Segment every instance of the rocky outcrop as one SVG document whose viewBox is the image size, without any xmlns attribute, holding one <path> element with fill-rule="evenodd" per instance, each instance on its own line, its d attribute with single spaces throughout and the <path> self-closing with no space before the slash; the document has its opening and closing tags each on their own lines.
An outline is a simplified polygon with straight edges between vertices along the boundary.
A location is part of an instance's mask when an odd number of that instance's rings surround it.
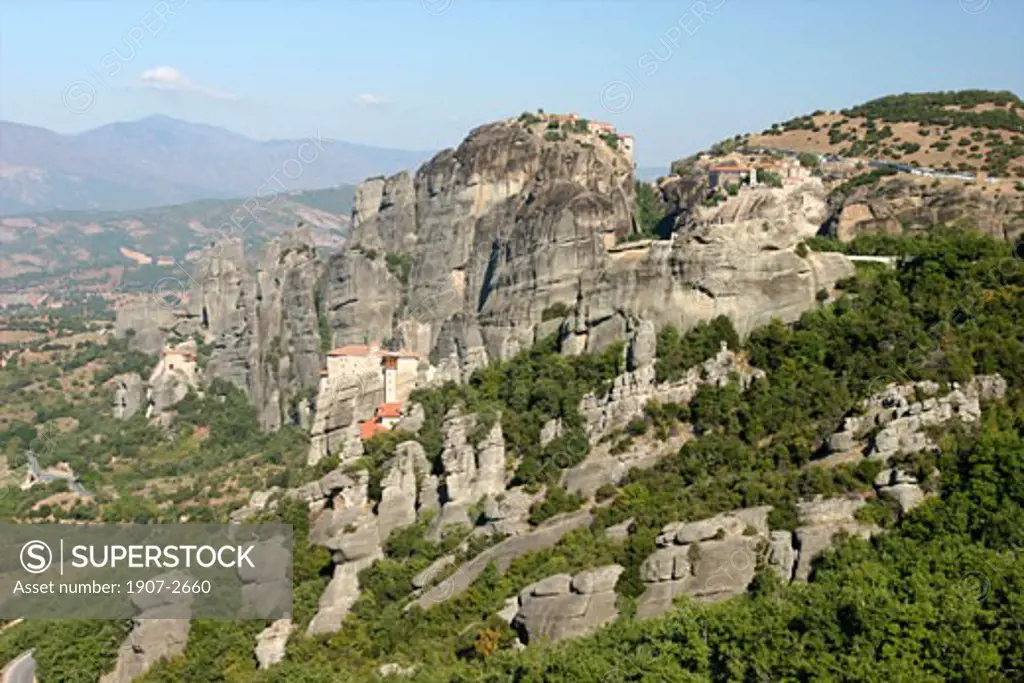
<svg viewBox="0 0 1024 683">
<path fill-rule="evenodd" d="M 644 417 L 645 407 L 650 403 L 687 405 L 701 386 L 707 384 L 722 386 L 736 379 L 745 390 L 753 380 L 764 376 L 763 371 L 751 367 L 743 356 L 729 350 L 724 343 L 718 354 L 692 369 L 680 381 L 656 382 L 655 359 L 656 336 L 653 324 L 642 320 L 632 332 L 627 355 L 627 366 L 630 371 L 616 377 L 610 390 L 603 394 L 592 393 L 585 396 L 580 405 L 580 412 L 584 419 L 586 432 L 593 448 L 582 463 L 565 471 L 562 480 L 563 486 L 570 492 L 592 497 L 603 484 L 615 484 L 631 469 L 644 469 L 652 466 L 667 454 L 676 452 L 690 436 L 686 432 L 663 443 L 641 442 L 634 448 L 619 452 L 603 441 L 617 430 L 623 430 L 631 420 Z"/>
<path fill-rule="evenodd" d="M 368 494 L 369 475 L 363 470 L 349 474 L 337 470 L 291 494 L 307 501 L 314 507 L 324 506 L 316 516 L 310 530 L 310 542 L 332 550 L 335 565 L 332 578 L 319 602 L 319 610 L 308 626 L 310 634 L 336 632 L 359 596 L 358 573 L 383 557 L 381 536 Z"/>
<path fill-rule="evenodd" d="M 476 414 L 460 415 L 457 410 L 447 414 L 442 430 L 444 437 L 444 449 L 441 456 L 444 469 L 442 484 L 442 506 L 436 530 L 455 524 L 474 525 L 469 516 L 469 508 L 486 498 L 493 498 L 505 491 L 506 473 L 505 451 L 499 415 L 495 418 L 493 424 L 478 444 L 470 441 L 480 419 Z"/>
<path fill-rule="evenodd" d="M 377 674 L 382 678 L 405 677 L 410 677 L 415 674 L 417 670 L 417 666 L 411 666 L 405 667 L 397 663 L 386 663 L 378 667 Z"/>
<path fill-rule="evenodd" d="M 183 653 L 187 645 L 191 621 L 184 617 L 190 613 L 190 602 L 177 596 L 133 595 L 132 602 L 140 611 L 133 623 L 133 628 L 118 650 L 117 661 L 114 670 L 100 678 L 100 683 L 128 683 L 143 675 L 159 660 L 173 658 Z M 166 579 L 168 584 L 174 579 L 187 581 L 189 577 L 179 572 L 173 572 L 156 578 Z"/>
<path fill-rule="evenodd" d="M 361 343 L 366 334 L 377 340 L 399 335 L 406 346 L 425 355 L 433 350 L 439 361 L 455 353 L 460 362 L 474 357 L 507 357 L 515 346 L 529 346 L 534 340 L 532 325 L 539 323 L 545 306 L 556 301 L 571 303 L 575 298 L 579 270 L 599 257 L 604 232 L 625 234 L 631 229 L 632 179 L 629 159 L 593 136 L 581 135 L 562 141 L 544 140 L 544 131 L 512 122 L 500 122 L 475 129 L 457 150 L 444 150 L 412 176 L 401 175 L 382 181 L 376 178 L 360 190 L 361 206 L 355 213 L 351 249 L 331 262 L 328 296 L 336 342 Z M 384 252 L 407 254 L 410 266 L 407 286 L 385 266 Z"/>
<path fill-rule="evenodd" d="M 202 251 L 191 276 L 187 304 L 154 296 L 144 298 L 118 309 L 115 334 L 128 339 L 133 346 L 152 354 L 196 335 L 212 348 L 204 376 L 207 380 L 222 378 L 246 392 L 256 407 L 262 427 L 271 431 L 286 423 L 308 423 L 309 399 L 317 385 L 323 362 L 318 314 L 323 267 L 312 246 L 313 238 L 310 228 L 300 228 L 267 243 L 254 266 L 247 258 L 241 238 L 225 237 Z M 158 388 L 157 393 L 168 397 L 172 395 Z"/>
<path fill-rule="evenodd" d="M 927 428 L 947 423 L 954 419 L 966 424 L 975 423 L 981 418 L 981 400 L 991 400 L 1004 397 L 1007 387 L 1006 380 L 997 375 L 974 377 L 964 385 L 955 382 L 948 393 L 942 394 L 939 384 L 928 381 L 906 384 L 890 384 L 864 401 L 858 414 L 847 417 L 841 430 L 830 437 L 829 448 L 834 453 L 839 454 L 860 448 L 864 440 L 870 438 L 871 444 L 867 454 L 870 458 L 886 461 L 896 454 L 916 452 L 936 447 L 926 434 Z"/>
<path fill-rule="evenodd" d="M 458 568 L 453 574 L 425 592 L 410 604 L 407 609 L 415 605 L 423 609 L 427 609 L 465 591 L 488 565 L 493 562 L 500 573 L 506 571 L 514 560 L 527 554 L 544 550 L 553 546 L 572 530 L 590 525 L 592 518 L 591 514 L 584 510 L 554 519 L 530 532 L 509 538 L 484 551 Z"/>
<path fill-rule="evenodd" d="M 1024 233 L 1024 195 L 1012 192 L 996 194 L 976 185 L 954 180 L 940 180 L 899 175 L 848 191 L 832 193 L 829 198 L 830 215 L 825 227 L 826 233 L 843 241 L 848 241 L 859 235 L 878 234 L 897 235 L 925 232 L 942 225 L 965 226 L 980 230 L 997 239 L 1014 240 Z"/>
<path fill-rule="evenodd" d="M 904 514 L 918 506 L 925 500 L 927 494 L 915 476 L 898 469 L 886 469 L 879 473 L 874 482 L 875 487 L 879 497 L 894 501 L 898 508 L 900 514 Z"/>
<path fill-rule="evenodd" d="M 196 344 L 190 340 L 172 348 L 168 347 L 161 352 L 161 357 L 148 378 L 146 394 L 147 398 L 146 417 L 165 423 L 169 418 L 168 412 L 175 405 L 186 397 L 190 391 L 197 389 L 199 382 L 199 373 L 196 361 Z"/>
<path fill-rule="evenodd" d="M 704 195 L 700 183 L 670 182 L 660 192 L 672 206 L 677 223 L 674 238 L 622 249 L 613 245 L 634 230 L 632 164 L 627 154 L 586 133 L 546 135 L 545 125 L 509 120 L 479 127 L 456 149 L 442 152 L 414 174 L 367 181 L 358 191 L 351 248 L 330 260 L 326 293 L 334 344 L 393 339 L 431 359 L 445 378 L 465 377 L 465 367 L 509 356 L 555 330 L 568 353 L 599 349 L 626 336 L 631 318 L 686 328 L 722 313 L 731 316 L 742 334 L 776 316 L 790 321 L 815 304 L 817 292 L 854 273 L 850 262 L 838 254 L 796 255 L 798 242 L 816 233 L 826 214 L 823 187 L 816 179 L 777 190 L 753 188 L 715 208 L 695 206 Z M 570 312 L 566 320 L 548 313 L 559 308 Z"/>
<path fill-rule="evenodd" d="M 119 649 L 117 663 L 114 671 L 101 677 L 100 683 L 129 683 L 144 674 L 159 660 L 172 658 L 184 652 L 188 639 L 191 622 L 187 619 L 161 619 L 147 618 L 136 620 L 134 627 L 128 638 Z"/>
<path fill-rule="evenodd" d="M 251 345 L 256 347 L 257 362 L 253 370 L 250 395 L 259 412 L 261 424 L 267 429 L 277 429 L 282 423 L 300 423 L 306 397 L 318 386 L 320 372 L 324 367 L 318 316 L 322 269 L 322 265 L 312 245 L 312 236 L 308 230 L 297 230 L 267 244 L 260 256 L 256 279 L 257 323 Z"/>
<path fill-rule="evenodd" d="M 428 567 L 412 578 L 411 582 L 414 589 L 422 589 L 430 584 L 444 571 L 448 568 L 455 565 L 457 561 L 455 555 L 445 555 L 431 563 Z"/>
<path fill-rule="evenodd" d="M 409 406 L 395 427 L 396 430 L 403 431 L 411 435 L 417 435 L 422 428 L 426 418 L 422 404 L 414 403 Z"/>
<path fill-rule="evenodd" d="M 637 604 L 637 617 L 645 617 L 660 614 L 669 609 L 675 596 L 683 594 L 708 601 L 726 598 L 743 592 L 755 573 L 759 553 L 763 551 L 764 541 L 768 534 L 767 516 L 770 506 L 736 511 L 696 522 L 667 525 L 657 539 L 659 549 L 644 562 L 641 568 L 641 576 L 647 587 Z"/>
<path fill-rule="evenodd" d="M 275 621 L 257 636 L 257 642 L 254 652 L 260 669 L 265 669 L 278 663 L 284 659 L 288 640 L 295 628 L 290 618 L 283 618 Z"/>
<path fill-rule="evenodd" d="M 666 525 L 657 539 L 658 548 L 642 565 L 640 574 L 647 587 L 637 602 L 637 616 L 643 618 L 659 615 L 671 609 L 675 596 L 686 595 L 701 601 L 717 601 L 741 594 L 746 590 L 760 563 L 772 568 L 786 581 L 807 580 L 811 572 L 813 558 L 829 546 L 837 534 L 867 536 L 877 532 L 879 528 L 858 522 L 853 515 L 865 503 L 861 498 L 810 501 L 798 504 L 800 527 L 794 532 L 769 529 L 767 522 L 770 506 L 738 510 L 694 522 Z"/>
<path fill-rule="evenodd" d="M 230 521 L 236 523 L 240 523 L 248 519 L 266 509 L 275 509 L 278 503 L 273 499 L 281 490 L 276 486 L 264 491 L 256 491 L 252 493 L 248 502 L 246 505 L 233 511 L 230 515 Z"/>
<path fill-rule="evenodd" d="M 407 441 L 397 447 L 395 456 L 385 467 L 386 474 L 381 481 L 381 499 L 377 507 L 378 528 L 380 537 L 386 541 L 392 530 L 416 523 L 419 494 L 418 479 L 429 474 L 431 469 L 423 448 L 417 441 Z"/>
<path fill-rule="evenodd" d="M 136 373 L 124 373 L 113 378 L 115 390 L 114 406 L 113 411 L 115 419 L 128 420 L 142 408 L 146 398 L 146 388 L 145 383 L 141 376 Z"/>
<path fill-rule="evenodd" d="M 163 348 L 168 337 L 172 336 L 181 319 L 175 312 L 179 304 L 177 298 L 161 297 L 157 291 L 152 294 L 135 299 L 118 307 L 115 318 L 114 336 L 119 339 L 126 339 L 131 347 L 144 353 L 155 354 Z M 182 292 L 186 288 L 181 286 Z"/>
<path fill-rule="evenodd" d="M 588 438 L 594 443 L 615 430 L 624 428 L 632 419 L 642 416 L 646 405 L 650 402 L 688 404 L 700 387 L 706 384 L 725 387 L 735 376 L 744 389 L 755 379 L 764 377 L 764 372 L 751 367 L 743 356 L 732 351 L 723 343 L 719 353 L 698 366 L 692 367 L 682 380 L 657 383 L 653 355 L 649 355 L 651 360 L 640 365 L 634 370 L 616 377 L 610 390 L 604 394 L 587 394 L 580 403 L 580 411 L 584 419 Z M 644 325 L 638 338 L 653 337 L 653 327 L 649 323 Z M 636 343 L 646 345 L 646 341 Z"/>
<path fill-rule="evenodd" d="M 359 596 L 358 574 L 383 556 L 383 545 L 394 530 L 416 522 L 421 503 L 418 479 L 430 468 L 421 445 L 411 441 L 399 444 L 394 458 L 385 465 L 381 486 L 381 498 L 375 515 L 373 502 L 369 497 L 369 476 L 365 470 L 347 472 L 341 469 L 330 472 L 319 480 L 290 491 L 285 495 L 307 502 L 315 515 L 310 532 L 310 542 L 331 549 L 334 565 L 333 576 L 319 603 L 319 608 L 308 629 L 309 633 L 325 633 L 337 631 Z"/>
<path fill-rule="evenodd" d="M 6 664 L 0 672 L 0 683 L 35 683 L 36 679 L 36 663 L 34 659 L 33 652 L 31 650 L 20 655 Z"/>
<path fill-rule="evenodd" d="M 738 195 L 714 207 L 699 207 L 678 226 L 668 259 L 671 286 L 668 297 L 651 297 L 653 312 L 640 316 L 654 320 L 659 324 L 672 323 L 685 330 L 697 321 L 727 315 L 741 336 L 777 317 L 786 322 L 794 321 L 805 311 L 814 307 L 818 290 L 830 290 L 836 281 L 854 275 L 853 266 L 846 258 L 835 254 L 810 253 L 802 257 L 796 251 L 797 245 L 817 232 L 826 215 L 823 186 L 815 177 L 780 189 L 758 188 L 741 190 Z"/>
<path fill-rule="evenodd" d="M 796 581 L 806 581 L 811 576 L 813 559 L 823 551 L 832 545 L 837 535 L 844 536 L 857 536 L 866 538 L 881 531 L 878 527 L 857 521 L 854 514 L 867 503 L 859 498 L 839 498 L 802 502 L 797 505 L 801 525 L 792 535 L 794 547 L 798 555 L 791 578 Z"/>
<path fill-rule="evenodd" d="M 366 371 L 328 375 L 321 378 L 317 393 L 316 408 L 310 432 L 310 451 L 307 464 L 314 465 L 328 455 L 338 456 L 345 463 L 361 456 L 361 446 L 358 436 L 358 425 L 360 421 L 369 419 L 384 399 L 384 375 L 378 371 Z"/>
<path fill-rule="evenodd" d="M 584 636 L 614 621 L 618 615 L 614 588 L 623 568 L 617 564 L 582 571 L 574 576 L 563 574 L 552 576 L 526 587 L 518 596 L 518 609 L 511 624 L 520 634 L 521 640 L 528 644 Z"/>
<path fill-rule="evenodd" d="M 311 244 L 313 239 L 308 229 L 300 229 L 267 243 L 254 267 L 247 259 L 241 238 L 226 237 L 204 249 L 195 265 L 187 305 L 171 310 L 149 301 L 126 307 L 118 313 L 118 335 L 136 324 L 133 344 L 154 353 L 165 346 L 198 336 L 212 348 L 204 375 L 206 379 L 222 378 L 246 392 L 257 409 L 262 427 L 273 430 L 285 422 L 299 422 L 310 409 L 305 403 L 316 387 L 323 364 L 317 312 L 318 296 L 322 267 Z"/>
</svg>

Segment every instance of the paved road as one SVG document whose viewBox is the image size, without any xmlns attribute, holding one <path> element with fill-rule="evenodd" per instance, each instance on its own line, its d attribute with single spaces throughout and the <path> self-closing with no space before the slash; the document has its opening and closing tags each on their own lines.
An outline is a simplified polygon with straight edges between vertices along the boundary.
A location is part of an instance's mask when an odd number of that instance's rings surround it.
<svg viewBox="0 0 1024 683">
<path fill-rule="evenodd" d="M 36 664 L 33 657 L 33 651 L 28 651 L 6 665 L 0 673 L 0 683 L 32 683 L 35 679 Z"/>
</svg>

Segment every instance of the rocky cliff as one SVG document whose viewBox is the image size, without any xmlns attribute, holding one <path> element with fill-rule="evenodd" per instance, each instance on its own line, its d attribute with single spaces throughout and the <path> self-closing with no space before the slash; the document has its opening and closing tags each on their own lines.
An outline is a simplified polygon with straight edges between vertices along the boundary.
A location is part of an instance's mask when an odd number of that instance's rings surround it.
<svg viewBox="0 0 1024 683">
<path fill-rule="evenodd" d="M 186 319 L 159 310 L 143 334 L 138 333 L 148 311 L 125 310 L 117 326 L 124 332 L 133 326 L 139 343 L 154 348 L 165 338 L 197 331 L 213 349 L 205 377 L 221 377 L 249 392 L 267 429 L 306 415 L 304 398 L 315 392 L 322 363 L 320 329 L 332 346 L 389 341 L 431 359 L 433 380 L 465 379 L 472 370 L 492 360 L 508 358 L 554 332 L 566 354 L 596 351 L 627 337 L 640 321 L 686 328 L 724 313 L 742 335 L 775 317 L 792 322 L 837 281 L 853 274 L 852 264 L 842 255 L 798 252 L 799 242 L 817 233 L 828 214 L 823 186 L 816 178 L 782 188 L 746 188 L 715 206 L 704 206 L 707 187 L 702 178 L 671 178 L 658 187 L 671 239 L 636 240 L 633 164 L 628 152 L 600 136 L 516 119 L 475 128 L 458 148 L 441 152 L 415 172 L 365 181 L 355 192 L 351 244 L 322 267 L 300 233 L 269 245 L 255 266 L 248 263 L 238 240 L 226 240 L 207 249 L 197 266 Z M 330 397 L 347 393 L 336 386 L 318 401 L 314 439 L 316 453 L 335 452 L 329 442 L 370 416 Z"/>
<path fill-rule="evenodd" d="M 463 366 L 507 358 L 551 332 L 560 331 L 564 350 L 571 353 L 599 349 L 625 337 L 632 318 L 687 327 L 722 313 L 730 316 L 742 334 L 776 316 L 790 321 L 815 304 L 815 294 L 854 272 L 845 257 L 829 254 L 796 255 L 798 242 L 816 233 L 827 214 L 824 189 L 817 179 L 786 189 L 750 189 L 716 207 L 694 207 L 702 189 L 692 183 L 666 183 L 664 200 L 678 215 L 674 239 L 634 243 L 634 186 L 631 158 L 595 135 L 547 132 L 542 125 L 508 121 L 479 127 L 456 149 L 442 152 L 415 173 L 364 182 L 356 192 L 351 249 L 333 258 L 327 268 L 326 300 L 335 344 L 393 340 L 438 362 L 455 356 Z"/>
<path fill-rule="evenodd" d="M 128 329 L 134 329 L 133 342 L 140 349 L 153 353 L 170 344 L 197 337 L 210 349 L 208 363 L 202 373 L 205 380 L 224 379 L 246 392 L 255 404 L 263 427 L 272 430 L 287 422 L 307 422 L 310 399 L 315 392 L 324 363 L 318 321 L 319 291 L 323 270 L 308 229 L 298 229 L 266 244 L 254 265 L 248 261 L 241 239 L 230 237 L 218 241 L 203 251 L 193 272 L 187 307 L 175 311 L 149 298 L 118 310 L 116 333 L 129 337 Z"/>
<path fill-rule="evenodd" d="M 953 180 L 937 180 L 900 175 L 844 192 L 833 192 L 829 198 L 829 218 L 825 226 L 825 233 L 846 242 L 861 234 L 879 234 L 898 235 L 929 230 L 938 224 L 977 229 L 997 239 L 1014 240 L 1024 234 L 1024 194 L 1012 191 L 996 193 L 993 189 Z"/>
</svg>

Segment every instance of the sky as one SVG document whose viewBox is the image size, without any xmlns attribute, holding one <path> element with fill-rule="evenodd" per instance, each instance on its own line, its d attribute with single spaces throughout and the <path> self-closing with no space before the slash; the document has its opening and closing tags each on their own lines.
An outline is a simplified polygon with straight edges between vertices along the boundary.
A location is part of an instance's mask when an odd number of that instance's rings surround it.
<svg viewBox="0 0 1024 683">
<path fill-rule="evenodd" d="M 426 150 L 455 146 L 474 126 L 539 108 L 604 120 L 635 136 L 638 164 L 663 166 L 736 133 L 761 131 L 772 123 L 820 109 L 837 109 L 890 93 L 973 88 L 1011 90 L 1024 97 L 1024 0 L 610 0 L 81 0 L 0 0 L 0 118 L 68 133 L 157 114 L 220 126 L 257 139 L 325 137 L 386 147 Z"/>
</svg>

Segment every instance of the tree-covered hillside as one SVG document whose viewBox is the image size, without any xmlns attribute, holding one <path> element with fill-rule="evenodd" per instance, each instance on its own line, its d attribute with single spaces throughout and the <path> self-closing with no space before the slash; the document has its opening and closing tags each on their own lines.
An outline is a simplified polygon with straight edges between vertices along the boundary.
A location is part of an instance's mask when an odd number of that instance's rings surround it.
<svg viewBox="0 0 1024 683">
<path fill-rule="evenodd" d="M 773 124 L 759 134 L 739 135 L 721 144 L 718 148 L 763 147 L 884 161 L 952 172 L 972 172 L 979 169 L 997 177 L 1024 178 L 1024 103 L 1013 93 L 1006 91 L 965 90 L 959 91 L 890 95 L 838 111 L 818 111 Z"/>
<path fill-rule="evenodd" d="M 423 521 L 391 536 L 382 559 L 361 575 L 362 595 L 340 632 L 326 637 L 303 634 L 327 579 L 328 553 L 307 543 L 308 519 L 303 505 L 284 505 L 272 515 L 296 525 L 295 618 L 299 626 L 282 664 L 259 672 L 251 650 L 263 622 L 196 621 L 184 656 L 157 665 L 140 681 L 274 681 L 302 683 L 375 680 L 378 667 L 389 662 L 416 668 L 409 681 L 446 681 L 1013 681 L 1024 672 L 1024 336 L 1024 245 L 999 243 L 967 233 L 936 231 L 925 238 L 887 238 L 886 246 L 910 257 L 896 271 L 870 265 L 843 284 L 839 301 L 806 314 L 791 327 L 776 323 L 757 331 L 740 345 L 753 364 L 767 373 L 743 393 L 734 386 L 704 386 L 689 405 L 649 404 L 645 416 L 615 438 L 664 438 L 686 423 L 697 435 L 674 455 L 602 492 L 592 527 L 572 532 L 553 548 L 518 559 L 504 574 L 491 567 L 465 592 L 429 610 L 406 609 L 414 575 L 446 552 L 472 557 L 494 541 L 484 535 L 457 549 L 465 534 L 429 541 Z M 783 586 L 772 571 L 760 571 L 745 596 L 710 606 L 682 600 L 676 612 L 642 623 L 631 618 L 641 563 L 653 550 L 655 534 L 666 522 L 695 520 L 745 506 L 772 505 L 772 528 L 787 528 L 794 502 L 819 494 L 868 491 L 881 465 L 869 460 L 837 467 L 815 466 L 825 452 L 824 441 L 861 400 L 891 383 L 927 379 L 946 384 L 995 372 L 1010 384 L 1005 399 L 984 405 L 982 424 L 940 429 L 934 436 L 940 449 L 905 457 L 901 467 L 942 473 L 933 498 L 901 519 L 877 502 L 866 510 L 887 531 L 871 540 L 846 539 L 818 560 L 810 583 Z M 622 365 L 617 347 L 600 356 L 565 358 L 548 344 L 477 372 L 468 384 L 418 392 L 428 417 L 418 437 L 430 457 L 438 457 L 440 418 L 456 402 L 478 412 L 485 427 L 500 419 L 521 482 L 547 487 L 555 509 L 537 513 L 534 522 L 584 503 L 556 489 L 556 472 L 584 458 L 577 407 L 583 391 L 601 391 Z M 614 562 L 626 567 L 617 587 L 622 615 L 615 624 L 588 638 L 517 652 L 509 626 L 494 616 L 507 598 L 538 579 Z M 116 625 L 97 622 L 31 622 L 0 635 L 0 661 L 33 646 L 43 671 L 106 671 L 123 634 Z M 739 342 L 727 321 L 722 318 L 687 332 L 663 329 L 658 338 L 659 376 L 669 379 L 712 353 L 720 341 Z M 205 443 L 218 446 L 218 464 L 247 463 L 244 451 L 267 446 L 255 439 L 233 448 L 242 421 L 256 419 L 239 408 L 231 420 L 203 420 L 204 404 L 190 401 L 181 409 L 187 423 L 210 422 Z M 538 429 L 555 416 L 567 424 L 561 447 L 540 448 Z M 387 434 L 369 443 L 364 464 L 373 472 L 396 444 Z M 615 542 L 603 530 L 630 517 L 635 525 L 626 543 Z M 148 462 L 169 451 L 158 443 L 139 450 Z M 848 249 L 872 249 L 855 241 Z"/>
</svg>

